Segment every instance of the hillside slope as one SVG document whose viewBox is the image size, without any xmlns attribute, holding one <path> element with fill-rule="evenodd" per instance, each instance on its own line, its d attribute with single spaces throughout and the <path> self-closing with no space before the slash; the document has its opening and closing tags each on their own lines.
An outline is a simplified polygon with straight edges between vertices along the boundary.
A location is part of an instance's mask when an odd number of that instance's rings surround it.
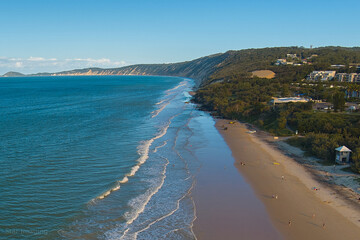
<svg viewBox="0 0 360 240">
<path fill-rule="evenodd" d="M 59 72 L 55 73 L 43 73 L 33 74 L 30 76 L 58 76 L 81 75 L 148 75 L 171 76 L 187 77 L 195 80 L 197 87 L 212 74 L 224 60 L 228 57 L 228 53 L 223 54 L 216 54 L 185 62 L 169 64 L 144 64 L 127 66 L 119 68 L 111 68 L 107 69 L 97 68 L 75 69 L 75 70 Z"/>
<path fill-rule="evenodd" d="M 144 64 L 134 65 L 117 68 L 92 68 L 78 69 L 53 73 L 41 73 L 26 75 L 27 76 L 58 76 L 81 75 L 149 75 L 172 76 L 186 77 L 194 79 L 197 87 L 206 85 L 213 82 L 217 82 L 225 80 L 229 80 L 252 76 L 251 72 L 258 70 L 270 70 L 276 73 L 276 77 L 292 80 L 303 78 L 313 70 L 318 70 L 329 69 L 331 64 L 343 64 L 347 66 L 353 63 L 360 63 L 360 47 L 351 48 L 337 47 L 324 47 L 311 49 L 296 47 L 272 47 L 274 48 L 251 49 L 247 49 L 235 51 L 229 51 L 225 53 L 220 53 L 185 62 L 166 64 Z M 309 59 L 313 56 L 318 56 L 308 61 L 312 64 L 303 65 L 299 67 L 287 66 L 275 66 L 273 63 L 279 58 L 286 58 L 286 54 L 294 54 L 303 59 Z M 25 76 L 20 73 L 9 72 L 2 76 L 6 77 Z"/>
</svg>

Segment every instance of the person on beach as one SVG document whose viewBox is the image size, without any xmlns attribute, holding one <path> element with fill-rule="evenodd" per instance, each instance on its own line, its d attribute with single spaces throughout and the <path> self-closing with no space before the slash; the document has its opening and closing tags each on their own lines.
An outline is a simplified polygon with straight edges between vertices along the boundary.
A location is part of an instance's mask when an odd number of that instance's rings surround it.
<svg viewBox="0 0 360 240">
<path fill-rule="evenodd" d="M 325 229 L 325 223 L 322 224 L 323 229 Z"/>
<path fill-rule="evenodd" d="M 288 222 L 288 226 L 290 227 L 292 223 L 290 219 Z"/>
<path fill-rule="evenodd" d="M 286 178 L 283 176 L 281 176 L 281 179 L 284 180 Z"/>
</svg>

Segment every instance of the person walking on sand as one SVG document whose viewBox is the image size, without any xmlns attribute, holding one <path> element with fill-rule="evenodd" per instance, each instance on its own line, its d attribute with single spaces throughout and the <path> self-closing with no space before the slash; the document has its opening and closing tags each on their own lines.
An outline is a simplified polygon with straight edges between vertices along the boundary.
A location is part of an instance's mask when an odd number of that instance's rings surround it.
<svg viewBox="0 0 360 240">
<path fill-rule="evenodd" d="M 323 230 L 324 229 L 326 228 L 325 223 L 322 224 L 322 225 Z"/>
<path fill-rule="evenodd" d="M 286 178 L 283 176 L 281 176 L 281 179 L 284 180 Z"/>
<path fill-rule="evenodd" d="M 288 222 L 288 226 L 290 227 L 292 223 L 290 219 Z"/>
</svg>

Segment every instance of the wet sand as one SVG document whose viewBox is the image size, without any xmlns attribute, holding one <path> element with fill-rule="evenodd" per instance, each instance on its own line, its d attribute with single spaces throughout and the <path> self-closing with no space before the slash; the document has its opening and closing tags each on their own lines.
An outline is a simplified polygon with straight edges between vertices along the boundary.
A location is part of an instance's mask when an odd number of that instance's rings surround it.
<svg viewBox="0 0 360 240">
<path fill-rule="evenodd" d="M 331 189 L 327 189 L 307 172 L 305 168 L 278 150 L 270 146 L 262 141 L 254 134 L 247 133 L 248 129 L 242 123 L 231 124 L 226 120 L 218 120 L 216 126 L 230 148 L 235 159 L 235 165 L 241 174 L 252 187 L 255 191 L 256 195 L 266 207 L 268 213 L 274 225 L 286 239 L 360 239 L 360 231 L 359 224 L 360 216 L 358 211 L 341 200 L 341 196 L 337 196 Z M 312 190 L 312 186 L 321 190 Z M 228 130 L 223 130 L 223 126 L 228 128 Z M 258 239 L 269 239 L 267 238 L 255 238 Z M 242 161 L 246 165 L 241 165 Z M 277 199 L 272 197 L 277 195 Z M 291 223 L 289 227 L 289 220 Z"/>
<path fill-rule="evenodd" d="M 191 140 L 193 144 L 191 150 L 201 162 L 202 166 L 196 178 L 196 185 L 193 193 L 196 209 L 196 214 L 197 218 L 194 223 L 194 231 L 198 239 L 204 239 L 208 240 L 215 239 L 225 239 L 229 240 L 234 239 L 283 239 L 272 223 L 268 215 L 264 205 L 256 196 L 251 187 L 239 173 L 234 166 L 234 159 L 231 155 L 231 151 L 219 133 L 214 126 L 214 120 L 209 116 L 203 116 L 193 120 L 190 124 L 195 133 Z"/>
</svg>

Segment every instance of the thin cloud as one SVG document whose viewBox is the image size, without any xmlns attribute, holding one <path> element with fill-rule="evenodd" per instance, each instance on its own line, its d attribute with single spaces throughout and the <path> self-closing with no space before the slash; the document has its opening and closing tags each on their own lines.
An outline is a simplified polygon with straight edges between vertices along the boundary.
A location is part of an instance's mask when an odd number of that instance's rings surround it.
<svg viewBox="0 0 360 240">
<path fill-rule="evenodd" d="M 52 58 L 34 57 L 32 56 L 28 58 L 18 58 L 4 57 L 0 57 L 0 71 L 4 73 L 8 71 L 17 71 L 25 73 L 50 72 L 55 72 L 74 69 L 83 68 L 96 67 L 105 68 L 109 68 L 122 67 L 128 64 L 124 61 L 113 61 L 109 59 L 105 58 L 96 59 L 90 58 L 84 58 L 62 59 Z"/>
</svg>

